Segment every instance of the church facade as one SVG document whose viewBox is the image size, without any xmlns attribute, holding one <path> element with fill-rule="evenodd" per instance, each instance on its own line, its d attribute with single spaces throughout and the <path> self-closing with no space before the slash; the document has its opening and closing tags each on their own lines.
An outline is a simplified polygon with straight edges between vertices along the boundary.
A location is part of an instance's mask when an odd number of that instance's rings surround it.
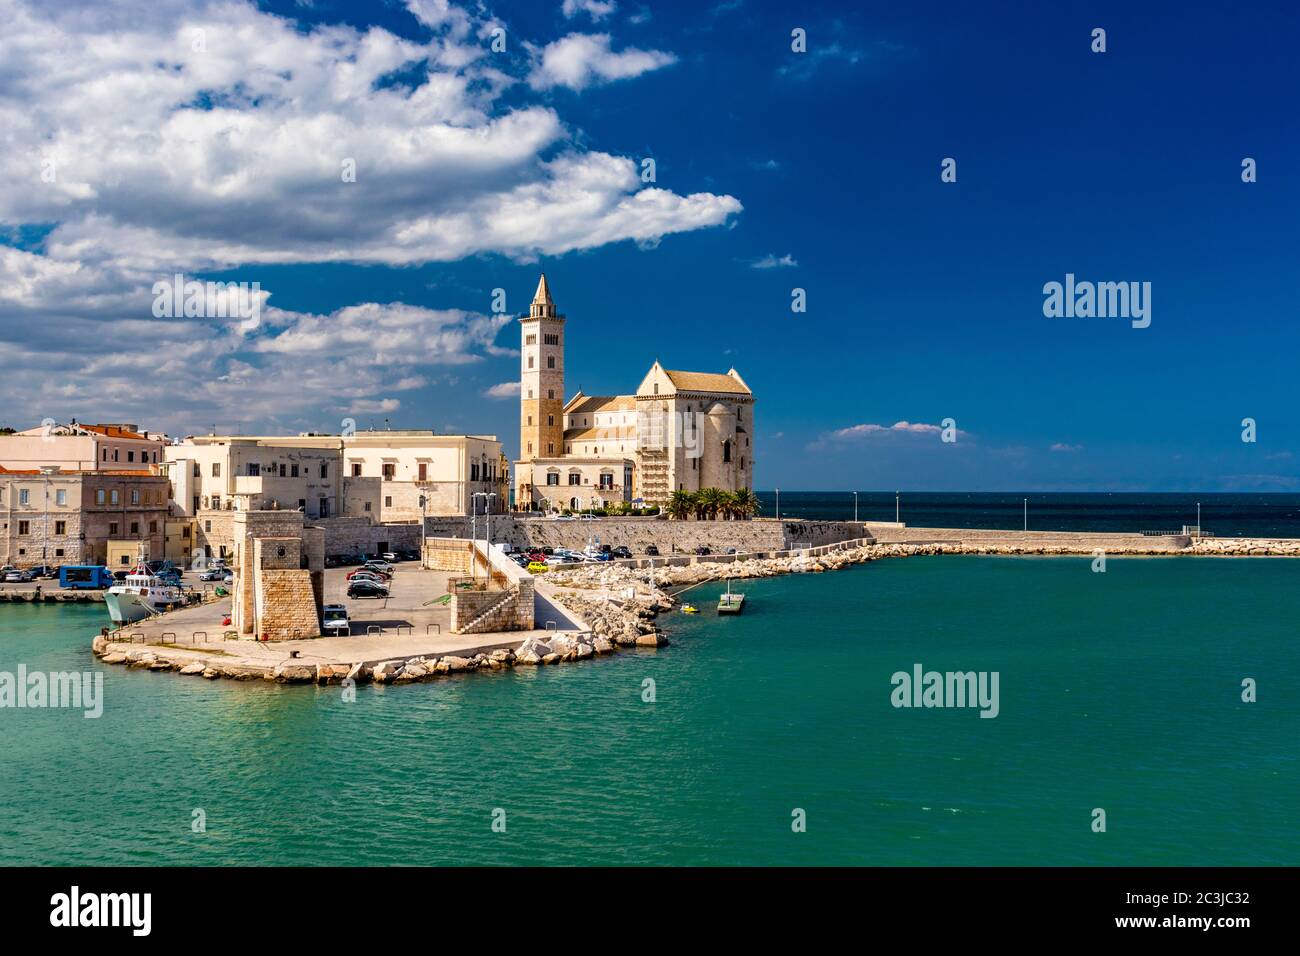
<svg viewBox="0 0 1300 956">
<path fill-rule="evenodd" d="M 557 312 L 546 278 L 542 275 L 527 315 L 521 316 L 520 459 L 515 462 L 515 507 L 582 510 L 621 502 L 661 506 L 676 489 L 691 492 L 710 487 L 728 491 L 752 488 L 754 421 L 754 396 L 738 372 L 710 373 L 668 370 L 656 360 L 632 395 L 589 396 L 580 391 L 564 400 L 565 317 Z"/>
</svg>

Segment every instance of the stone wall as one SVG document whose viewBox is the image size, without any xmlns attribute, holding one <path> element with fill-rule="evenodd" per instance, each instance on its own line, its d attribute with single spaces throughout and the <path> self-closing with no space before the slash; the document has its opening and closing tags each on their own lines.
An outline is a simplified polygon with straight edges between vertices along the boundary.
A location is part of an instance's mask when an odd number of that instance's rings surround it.
<svg viewBox="0 0 1300 956">
<path fill-rule="evenodd" d="M 256 573 L 259 609 L 257 639 L 269 641 L 291 640 L 316 637 L 320 635 L 320 625 L 310 571 L 303 569 L 280 569 L 258 568 Z"/>
<path fill-rule="evenodd" d="M 1191 546 L 1191 537 L 1181 535 L 1155 536 L 1102 532 L 1070 532 L 906 527 L 892 524 L 870 523 L 868 529 L 879 543 L 909 543 L 958 542 L 967 547 L 993 546 L 1031 549 L 1045 547 L 1064 547 L 1080 551 L 1131 549 L 1176 552 L 1184 551 Z"/>
<path fill-rule="evenodd" d="M 464 591 L 453 589 L 451 605 L 451 630 L 456 633 L 481 633 L 534 629 L 535 590 L 533 577 L 495 549 L 485 550 L 481 545 L 473 544 L 472 551 L 475 563 L 490 565 L 492 584 L 484 591 Z M 442 551 L 451 552 L 455 548 L 447 547 Z M 468 546 L 470 542 L 456 542 Z M 466 557 L 471 553 L 467 547 Z"/>
<path fill-rule="evenodd" d="M 514 519 L 515 528 L 498 532 L 495 518 L 493 540 L 506 541 L 517 547 L 530 546 L 564 547 L 581 551 L 590 536 L 610 546 L 625 545 L 638 555 L 648 546 L 653 544 L 663 556 L 678 552 L 692 553 L 698 546 L 707 546 L 716 553 L 735 547 L 737 551 L 776 551 L 799 545 L 817 546 L 862 537 L 862 525 L 849 522 L 760 519 L 747 521 L 677 521 L 658 518 L 605 518 L 593 521 L 557 521 L 549 519 Z"/>
</svg>

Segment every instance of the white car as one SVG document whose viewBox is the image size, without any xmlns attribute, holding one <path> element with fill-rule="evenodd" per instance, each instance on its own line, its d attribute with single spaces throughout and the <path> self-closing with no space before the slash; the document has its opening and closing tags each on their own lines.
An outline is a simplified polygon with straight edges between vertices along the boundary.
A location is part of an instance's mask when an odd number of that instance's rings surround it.
<svg viewBox="0 0 1300 956">
<path fill-rule="evenodd" d="M 585 521 L 590 521 L 599 520 L 598 516 L 590 514 L 582 514 L 579 519 Z"/>
<path fill-rule="evenodd" d="M 4 583 L 25 583 L 31 581 L 31 576 L 29 572 L 23 570 L 16 569 L 5 572 L 4 579 Z"/>
<path fill-rule="evenodd" d="M 336 636 L 347 636 L 350 632 L 350 620 L 346 606 L 339 604 L 326 604 L 323 609 L 322 631 L 326 634 Z"/>
<path fill-rule="evenodd" d="M 384 552 L 381 556 L 385 562 L 397 562 L 399 559 L 396 553 L 392 552 Z"/>
</svg>

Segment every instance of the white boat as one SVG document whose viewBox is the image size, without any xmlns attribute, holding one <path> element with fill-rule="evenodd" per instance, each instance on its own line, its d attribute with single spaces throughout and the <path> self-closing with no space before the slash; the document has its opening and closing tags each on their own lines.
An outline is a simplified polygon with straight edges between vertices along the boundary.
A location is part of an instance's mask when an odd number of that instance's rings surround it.
<svg viewBox="0 0 1300 956">
<path fill-rule="evenodd" d="M 129 573 L 124 582 L 109 589 L 105 594 L 105 602 L 114 625 L 121 625 L 136 622 L 181 605 L 185 602 L 184 593 L 180 588 L 167 584 L 150 572 L 144 564 L 140 564 Z"/>
</svg>

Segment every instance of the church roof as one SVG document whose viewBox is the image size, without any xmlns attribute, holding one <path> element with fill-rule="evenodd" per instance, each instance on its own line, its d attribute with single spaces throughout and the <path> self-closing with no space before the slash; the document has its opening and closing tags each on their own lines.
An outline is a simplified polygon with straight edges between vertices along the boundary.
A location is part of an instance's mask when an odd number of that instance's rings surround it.
<svg viewBox="0 0 1300 956">
<path fill-rule="evenodd" d="M 746 385 L 730 374 L 706 373 L 664 369 L 665 373 L 676 389 L 683 391 L 730 394 L 752 394 Z"/>
<path fill-rule="evenodd" d="M 579 391 L 564 409 L 567 414 L 604 412 L 611 411 L 635 411 L 635 397 L 631 395 L 607 396 L 585 396 Z"/>
<path fill-rule="evenodd" d="M 545 273 L 542 273 L 534 296 L 532 300 L 533 304 L 543 304 L 554 305 Z"/>
</svg>

